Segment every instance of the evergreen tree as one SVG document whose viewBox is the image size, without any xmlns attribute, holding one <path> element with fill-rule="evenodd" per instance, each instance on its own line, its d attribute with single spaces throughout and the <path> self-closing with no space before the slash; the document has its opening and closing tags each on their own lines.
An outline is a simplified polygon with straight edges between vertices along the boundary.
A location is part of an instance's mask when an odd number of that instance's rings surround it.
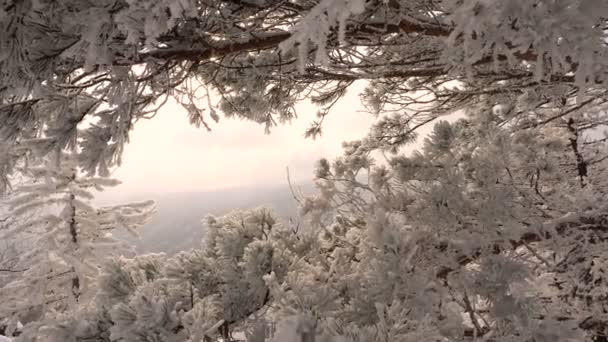
<svg viewBox="0 0 608 342">
<path fill-rule="evenodd" d="M 310 253 L 311 239 L 293 235 L 289 227 L 278 223 L 270 211 L 262 208 L 243 212 L 235 212 L 220 218 L 208 218 L 209 232 L 201 248 L 182 252 L 172 257 L 161 254 L 153 254 L 138 256 L 132 259 L 120 258 L 111 259 L 105 265 L 99 277 L 99 287 L 94 306 L 89 307 L 85 314 L 65 316 L 55 320 L 55 324 L 50 327 L 29 326 L 20 338 L 24 341 L 62 341 L 67 335 L 76 340 L 123 341 L 189 341 L 232 340 L 234 332 L 241 333 L 259 325 L 266 313 L 272 312 L 270 290 L 266 283 L 267 276 L 282 279 L 290 267 L 299 265 L 298 259 Z"/>
<path fill-rule="evenodd" d="M 7 201 L 10 208 L 9 217 L 16 219 L 15 223 L 2 230 L 2 241 L 17 241 L 22 247 L 12 268 L 23 272 L 0 290 L 3 304 L 0 312 L 0 316 L 20 320 L 24 323 L 48 317 L 86 305 L 95 292 L 95 283 L 101 261 L 110 256 L 133 253 L 128 245 L 112 236 L 112 231 L 122 229 L 135 234 L 153 212 L 154 206 L 152 202 L 135 203 L 117 206 L 96 208 L 91 202 L 94 191 L 119 184 L 116 180 L 94 177 L 84 177 L 78 173 L 72 154 L 59 154 L 61 160 L 51 159 L 40 165 L 27 168 L 32 176 L 31 181 L 16 188 Z"/>
</svg>

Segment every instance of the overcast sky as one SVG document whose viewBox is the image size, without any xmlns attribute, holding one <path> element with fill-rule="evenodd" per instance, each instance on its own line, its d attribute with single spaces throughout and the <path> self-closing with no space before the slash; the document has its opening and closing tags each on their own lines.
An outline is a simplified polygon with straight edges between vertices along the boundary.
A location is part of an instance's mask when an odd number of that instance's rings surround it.
<svg viewBox="0 0 608 342">
<path fill-rule="evenodd" d="M 346 140 L 358 139 L 365 135 L 374 119 L 372 115 L 362 112 L 358 93 L 362 89 L 353 87 L 349 92 L 334 108 L 324 122 L 324 135 L 316 140 L 303 137 L 305 130 L 315 118 L 316 108 L 308 103 L 297 106 L 299 117 L 290 124 L 275 127 L 269 135 L 264 134 L 264 127 L 253 122 L 222 118 L 218 124 L 213 124 L 211 133 L 203 128 L 198 129 L 190 125 L 185 111 L 175 103 L 168 103 L 154 119 L 138 122 L 132 132 L 130 144 L 126 146 L 122 166 L 113 172 L 113 177 L 124 182 L 120 186 L 106 192 L 106 196 L 113 195 L 200 191 L 239 187 L 251 187 L 286 184 L 286 167 L 290 168 L 291 178 L 297 182 L 309 182 L 312 178 L 312 169 L 315 161 L 322 157 L 333 159 L 341 153 L 341 143 Z"/>
</svg>

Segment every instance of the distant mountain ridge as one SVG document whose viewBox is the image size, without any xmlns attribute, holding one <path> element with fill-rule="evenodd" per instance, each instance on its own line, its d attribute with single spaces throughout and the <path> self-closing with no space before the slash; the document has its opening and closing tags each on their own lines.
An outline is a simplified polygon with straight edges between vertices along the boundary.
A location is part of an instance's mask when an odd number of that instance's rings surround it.
<svg viewBox="0 0 608 342">
<path fill-rule="evenodd" d="M 121 236 L 136 245 L 136 250 L 140 253 L 151 253 L 164 252 L 168 254 L 173 254 L 200 245 L 204 235 L 203 219 L 209 215 L 221 216 L 238 209 L 246 209 L 263 206 L 270 208 L 281 218 L 286 219 L 297 216 L 297 205 L 288 185 L 278 187 L 232 189 L 213 191 L 177 193 L 171 193 L 151 196 L 157 202 L 157 211 L 151 220 L 142 230 L 139 239 L 128 236 Z M 305 193 L 313 192 L 313 185 L 298 186 Z"/>
</svg>

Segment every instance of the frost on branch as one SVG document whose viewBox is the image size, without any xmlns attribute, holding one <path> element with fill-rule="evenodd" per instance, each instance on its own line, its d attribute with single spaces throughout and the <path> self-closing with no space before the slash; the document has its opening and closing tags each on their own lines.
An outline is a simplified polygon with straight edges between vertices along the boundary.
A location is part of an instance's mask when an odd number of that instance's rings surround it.
<svg viewBox="0 0 608 342">
<path fill-rule="evenodd" d="M 587 85 L 605 81 L 605 76 L 599 71 L 605 68 L 606 52 L 603 46 L 606 36 L 604 19 L 608 11 L 608 5 L 594 0 L 584 0 L 571 3 L 565 2 L 543 1 L 538 2 L 485 0 L 481 1 L 463 1 L 446 1 L 446 7 L 449 14 L 448 19 L 454 22 L 455 26 L 448 40 L 449 49 L 446 54 L 454 63 L 469 65 L 481 62 L 489 56 L 493 56 L 497 69 L 501 55 L 511 66 L 526 62 L 538 81 L 551 80 L 552 75 L 574 73 L 576 86 L 583 88 Z"/>
<path fill-rule="evenodd" d="M 315 62 L 322 65 L 329 64 L 327 44 L 328 40 L 333 28 L 337 27 L 338 31 L 338 41 L 341 45 L 346 43 L 345 39 L 347 20 L 352 15 L 358 15 L 363 13 L 365 9 L 365 0 L 323 0 L 309 11 L 293 29 L 294 34 L 289 39 L 282 43 L 281 50 L 286 52 L 297 47 L 299 63 L 299 72 L 304 73 L 310 49 L 316 50 L 315 57 Z"/>
</svg>

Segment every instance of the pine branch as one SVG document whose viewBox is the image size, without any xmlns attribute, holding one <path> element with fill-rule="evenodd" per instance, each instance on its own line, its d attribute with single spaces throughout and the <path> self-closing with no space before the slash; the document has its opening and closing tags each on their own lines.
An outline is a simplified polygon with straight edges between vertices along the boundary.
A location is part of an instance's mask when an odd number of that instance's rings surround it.
<svg viewBox="0 0 608 342">
<path fill-rule="evenodd" d="M 0 272 L 13 273 L 19 273 L 27 271 L 29 269 L 18 269 L 4 268 L 0 268 Z"/>
<path fill-rule="evenodd" d="M 604 231 L 608 229 L 606 225 L 607 221 L 605 217 L 595 217 L 577 216 L 576 218 L 558 223 L 554 230 L 559 236 L 564 236 L 567 234 L 575 234 L 582 231 Z M 512 251 L 527 244 L 539 242 L 550 239 L 554 236 L 547 229 L 541 233 L 533 232 L 528 232 L 522 235 L 519 240 L 514 240 L 502 241 L 509 243 Z M 457 257 L 455 261 L 460 267 L 464 267 L 473 262 L 483 255 L 482 250 L 478 249 L 469 254 Z M 457 269 L 448 266 L 444 266 L 439 268 L 436 274 L 437 278 L 447 281 L 448 276 Z M 499 254 L 506 251 L 500 247 L 499 242 L 496 242 L 491 249 L 491 254 Z M 448 248 L 448 243 L 441 243 L 437 248 L 442 252 L 446 252 Z"/>
</svg>

